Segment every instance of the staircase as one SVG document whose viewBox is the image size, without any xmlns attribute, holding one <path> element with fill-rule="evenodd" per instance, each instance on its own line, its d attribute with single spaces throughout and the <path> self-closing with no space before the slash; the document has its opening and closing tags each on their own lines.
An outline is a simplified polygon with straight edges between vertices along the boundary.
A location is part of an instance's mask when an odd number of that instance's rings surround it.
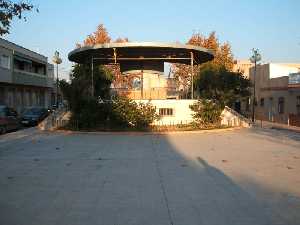
<svg viewBox="0 0 300 225">
<path fill-rule="evenodd" d="M 39 123 L 38 127 L 40 130 L 47 131 L 45 130 L 51 131 L 55 130 L 66 125 L 68 122 L 70 118 L 71 114 L 69 110 L 65 107 L 61 107 L 53 112 L 45 119 L 40 123 Z"/>
<path fill-rule="evenodd" d="M 221 125 L 223 125 L 233 127 L 246 127 L 248 128 L 252 126 L 252 122 L 247 118 L 243 116 L 234 110 L 230 108 L 227 106 L 226 105 L 223 111 L 222 110 L 221 116 L 222 120 L 221 121 Z"/>
</svg>

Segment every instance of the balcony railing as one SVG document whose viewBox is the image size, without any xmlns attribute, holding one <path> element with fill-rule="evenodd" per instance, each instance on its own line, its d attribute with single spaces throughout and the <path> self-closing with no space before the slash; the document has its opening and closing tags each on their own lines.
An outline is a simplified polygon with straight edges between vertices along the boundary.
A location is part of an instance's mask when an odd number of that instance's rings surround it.
<svg viewBox="0 0 300 225">
<path fill-rule="evenodd" d="M 47 75 L 43 75 L 35 73 L 15 69 L 13 72 L 13 83 L 24 85 L 28 85 L 46 87 L 53 87 L 53 78 L 47 77 Z"/>
<path fill-rule="evenodd" d="M 128 98 L 137 100 L 144 99 L 178 99 L 180 95 L 180 92 L 176 90 L 169 88 L 158 88 L 144 89 L 143 91 L 139 90 L 130 89 L 126 88 L 113 88 L 111 89 L 112 93 L 128 97 Z"/>
</svg>

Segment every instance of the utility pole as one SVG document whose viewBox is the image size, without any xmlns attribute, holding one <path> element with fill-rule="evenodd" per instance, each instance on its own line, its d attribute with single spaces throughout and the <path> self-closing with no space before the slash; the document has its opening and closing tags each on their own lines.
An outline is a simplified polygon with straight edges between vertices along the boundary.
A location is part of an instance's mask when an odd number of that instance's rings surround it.
<svg viewBox="0 0 300 225">
<path fill-rule="evenodd" d="M 58 109 L 58 97 L 59 85 L 58 70 L 58 65 L 62 63 L 62 59 L 60 58 L 59 53 L 58 51 L 55 51 L 53 58 L 53 63 L 56 64 L 56 106 Z"/>
<path fill-rule="evenodd" d="M 94 62 L 93 64 L 94 59 L 92 56 L 91 61 L 91 96 L 94 97 Z"/>
<path fill-rule="evenodd" d="M 254 49 L 254 47 L 252 50 L 253 54 L 250 59 L 251 62 L 254 63 L 254 67 L 253 84 L 253 97 L 252 104 L 252 121 L 254 124 L 255 120 L 255 114 L 256 92 L 256 80 L 257 66 L 257 62 L 261 60 L 261 56 L 258 49 Z"/>
</svg>

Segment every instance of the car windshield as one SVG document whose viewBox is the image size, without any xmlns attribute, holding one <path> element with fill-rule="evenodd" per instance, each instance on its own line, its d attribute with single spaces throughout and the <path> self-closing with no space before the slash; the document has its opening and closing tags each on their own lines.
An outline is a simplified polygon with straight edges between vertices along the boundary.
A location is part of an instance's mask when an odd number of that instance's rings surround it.
<svg viewBox="0 0 300 225">
<path fill-rule="evenodd" d="M 5 108 L 0 108 L 0 117 L 5 117 L 6 115 L 6 113 Z"/>
<path fill-rule="evenodd" d="M 37 116 L 43 113 L 43 109 L 33 108 L 29 109 L 28 109 L 24 111 L 23 115 L 32 115 Z"/>
</svg>

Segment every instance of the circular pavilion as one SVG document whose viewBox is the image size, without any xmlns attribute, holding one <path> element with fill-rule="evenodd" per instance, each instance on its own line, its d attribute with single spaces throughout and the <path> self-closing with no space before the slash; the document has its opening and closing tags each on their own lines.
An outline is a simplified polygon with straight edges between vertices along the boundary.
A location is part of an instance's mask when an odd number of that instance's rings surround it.
<svg viewBox="0 0 300 225">
<path fill-rule="evenodd" d="M 167 85 L 167 81 L 163 82 L 162 76 L 164 72 L 164 62 L 185 64 L 193 66 L 212 60 L 215 57 L 212 51 L 201 47 L 190 45 L 185 45 L 176 43 L 172 44 L 168 43 L 152 42 L 128 42 L 124 43 L 112 43 L 100 44 L 78 48 L 70 52 L 68 56 L 69 60 L 80 64 L 91 63 L 93 69 L 93 65 L 102 65 L 114 63 L 119 64 L 121 72 L 125 75 L 132 74 L 140 74 L 141 80 L 141 97 L 132 97 L 139 99 L 154 99 L 151 96 L 145 97 L 145 92 L 148 90 L 157 90 Z M 161 99 L 167 98 L 167 94 L 157 98 Z M 193 71 L 191 75 L 193 77 Z"/>
</svg>

